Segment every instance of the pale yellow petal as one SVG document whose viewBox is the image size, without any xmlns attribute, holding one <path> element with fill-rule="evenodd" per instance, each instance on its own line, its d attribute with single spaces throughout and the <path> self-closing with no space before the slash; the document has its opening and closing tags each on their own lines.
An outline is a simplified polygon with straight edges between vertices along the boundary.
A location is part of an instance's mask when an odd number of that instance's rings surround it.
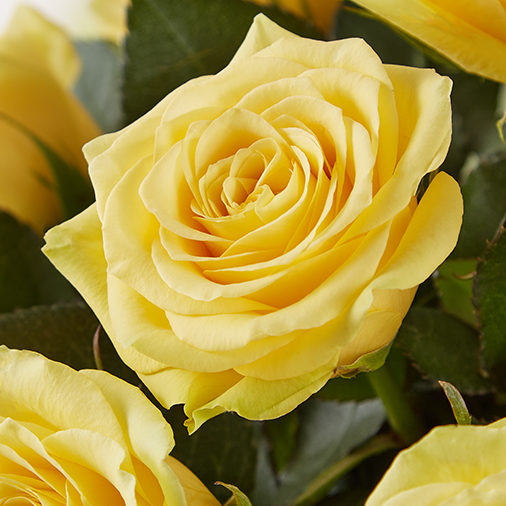
<svg viewBox="0 0 506 506">
<path fill-rule="evenodd" d="M 210 494 L 208 490 L 196 476 L 184 465 L 172 457 L 168 456 L 166 460 L 168 464 L 177 476 L 183 488 L 186 500 L 186 504 L 198 506 L 216 506 L 220 503 Z"/>
<path fill-rule="evenodd" d="M 432 70 L 386 65 L 388 73 L 394 88 L 396 105 L 399 122 L 398 162 L 392 177 L 380 188 L 369 207 L 362 212 L 345 234 L 345 238 L 352 237 L 380 224 L 390 219 L 407 206 L 414 195 L 423 175 L 438 168 L 445 158 L 451 140 L 451 116 L 450 99 L 451 81 L 447 78 L 441 77 Z"/>
<path fill-rule="evenodd" d="M 340 68 L 370 77 L 390 86 L 389 78 L 379 57 L 363 39 L 353 38 L 332 41 L 328 42 L 297 37 L 292 39 L 280 39 L 258 52 L 256 56 L 262 58 L 276 58 L 296 62 L 300 65 L 304 65 L 308 69 L 331 68 Z"/>
<path fill-rule="evenodd" d="M 49 455 L 37 436 L 22 424 L 10 418 L 7 418 L 0 423 L 0 471 L 3 477 L 1 481 L 8 481 L 4 479 L 10 474 L 12 478 L 23 482 L 30 488 L 41 488 L 41 482 L 45 488 L 51 489 L 56 494 L 64 495 L 66 478 L 63 470 L 55 460 Z"/>
<path fill-rule="evenodd" d="M 160 485 L 167 504 L 184 504 L 182 489 L 177 479 L 170 471 L 165 464 L 165 459 L 175 445 L 171 428 L 165 421 L 159 410 L 154 407 L 138 389 L 111 375 L 95 370 L 85 370 L 80 373 L 92 380 L 104 394 L 120 425 L 128 443 L 130 453 L 134 455 L 156 476 L 157 480 L 148 492 L 152 495 Z"/>
<path fill-rule="evenodd" d="M 44 447 L 59 463 L 84 498 L 92 504 L 113 504 L 124 501 L 125 506 L 136 506 L 135 487 L 135 479 L 133 475 L 122 470 L 121 466 L 126 456 L 124 449 L 113 440 L 93 431 L 72 429 L 55 432 L 43 440 Z"/>
<path fill-rule="evenodd" d="M 131 0 L 116 0 L 105 2 L 101 0 L 91 0 L 90 9 L 94 16 L 92 21 L 85 31 L 84 26 L 81 33 L 75 35 L 79 37 L 102 38 L 111 40 L 119 45 L 127 33 L 127 8 L 129 7 Z M 74 10 L 74 15 L 78 14 Z"/>
<path fill-rule="evenodd" d="M 329 322 L 320 327 L 289 333 L 290 342 L 284 346 L 273 350 L 264 357 L 242 366 L 237 364 L 233 369 L 245 376 L 269 381 L 284 380 L 309 373 L 328 363 L 332 357 L 337 363 L 337 358 L 340 354 L 340 346 L 351 338 L 340 327 L 340 318 Z"/>
<path fill-rule="evenodd" d="M 447 490 L 450 497 L 463 488 L 462 483 L 466 484 L 468 489 L 472 489 L 487 477 L 503 472 L 506 467 L 506 434 L 503 428 L 495 429 L 490 426 L 445 426 L 435 428 L 427 435 L 408 449 L 401 452 L 367 501 L 366 506 L 372 506 L 390 504 L 388 499 L 393 498 L 392 505 L 403 504 L 394 500 L 398 496 L 403 498 L 402 494 L 409 490 L 410 501 L 424 504 L 424 486 L 436 483 L 448 484 Z M 438 490 L 433 488 L 433 493 L 445 494 L 445 486 Z M 447 504 L 462 504 L 451 502 Z"/>
<path fill-rule="evenodd" d="M 99 129 L 84 108 L 68 90 L 76 77 L 79 62 L 71 43 L 62 32 L 28 8 L 20 8 L 9 30 L 0 37 L 0 150 L 2 154 L 0 165 L 0 208 L 9 212 L 41 233 L 62 218 L 62 211 L 51 166 L 32 136 L 36 137 L 52 149 L 70 165 L 86 174 L 86 166 L 80 147 L 91 138 L 99 134 Z"/>
<path fill-rule="evenodd" d="M 439 172 L 427 189 L 416 209 L 396 251 L 380 272 L 374 283 L 377 288 L 385 288 L 404 289 L 414 287 L 429 277 L 436 267 L 440 265 L 450 253 L 456 244 L 462 220 L 463 206 L 459 185 L 453 178 L 444 172 Z"/>
<path fill-rule="evenodd" d="M 494 428 L 500 428 L 498 429 L 506 428 L 506 418 L 502 418 L 490 424 L 489 423 L 489 427 Z"/>
<path fill-rule="evenodd" d="M 59 429 L 78 428 L 94 430 L 117 441 L 122 441 L 121 429 L 102 393 L 92 382 L 65 365 L 45 359 L 42 355 L 26 351 L 9 350 L 5 347 L 0 347 L 0 414 L 13 418 L 33 422 L 46 427 Z M 81 406 L 89 404 L 94 406 L 94 410 L 83 410 Z"/>
<path fill-rule="evenodd" d="M 339 356 L 339 365 L 346 365 L 351 364 L 363 355 L 380 349 L 390 343 L 396 334 L 410 306 L 416 292 L 416 287 L 411 289 L 401 290 L 375 290 L 373 293 L 373 302 L 364 320 L 358 329 L 358 333 L 341 352 Z M 371 347 L 371 336 L 374 336 L 374 348 Z"/>
<path fill-rule="evenodd" d="M 107 299 L 106 271 L 107 267 L 103 250 L 101 225 L 97 213 L 96 204 L 92 204 L 90 207 L 72 219 L 49 230 L 44 237 L 46 243 L 42 251 L 51 261 L 73 284 L 82 295 L 97 315 L 102 324 L 106 329 L 110 328 Z"/>
<path fill-rule="evenodd" d="M 245 377 L 239 381 L 218 397 L 202 406 L 195 406 L 191 411 L 187 410 L 189 418 L 187 422 L 189 432 L 191 433 L 198 429 L 206 420 L 224 411 L 235 411 L 241 416 L 248 419 L 270 419 L 279 417 L 291 411 L 313 393 L 319 390 L 330 378 L 332 374 L 332 367 L 323 367 L 305 375 L 285 380 L 271 382 L 258 379 Z"/>
<path fill-rule="evenodd" d="M 416 504 L 420 506 L 447 505 L 447 500 L 451 501 L 460 491 L 468 489 L 468 484 L 464 482 L 455 482 L 451 483 L 433 483 L 427 484 L 408 490 L 403 491 L 396 495 L 381 503 L 376 503 L 382 506 L 403 506 L 407 504 Z M 457 503 L 460 505 L 463 503 Z"/>
<path fill-rule="evenodd" d="M 11 498 L 19 491 L 19 497 L 31 497 L 43 506 L 70 505 L 106 505 L 145 506 L 161 504 L 186 506 L 188 497 L 197 497 L 204 504 L 217 504 L 212 496 L 191 472 L 168 457 L 174 443 L 172 431 L 157 408 L 135 387 L 103 371 L 95 370 L 76 371 L 65 365 L 51 361 L 34 352 L 11 350 L 0 346 L 0 472 L 3 484 L 9 487 L 3 491 Z M 170 464 L 179 469 L 176 473 Z"/>
<path fill-rule="evenodd" d="M 191 371 L 206 372 L 219 372 L 250 361 L 263 356 L 279 347 L 284 345 L 293 338 L 289 335 L 279 336 L 253 342 L 242 348 L 232 350 L 225 352 L 218 352 L 202 350 L 186 343 L 178 337 L 171 328 L 163 310 L 154 306 L 132 289 L 120 281 L 110 277 L 109 282 L 111 315 L 114 322 L 114 334 L 117 342 L 125 346 L 129 345 L 128 350 L 136 350 L 145 357 L 151 357 L 154 363 L 158 362 L 158 367 L 149 369 L 142 368 L 142 363 L 132 355 L 131 361 L 127 363 L 137 371 L 147 373 L 169 367 L 187 369 Z M 206 333 L 202 333 L 202 339 L 206 339 Z"/>
<path fill-rule="evenodd" d="M 282 38 L 286 38 L 293 41 L 299 37 L 281 27 L 262 14 L 258 14 L 254 19 L 252 24 L 244 40 L 231 61 L 232 64 L 240 60 L 244 60 L 276 41 Z"/>
<path fill-rule="evenodd" d="M 42 250 L 61 272 L 74 284 L 98 317 L 101 323 L 114 343 L 119 354 L 127 364 L 135 365 L 138 371 L 149 371 L 156 370 L 164 366 L 159 361 L 151 359 L 131 348 L 124 348 L 114 335 L 109 313 L 107 281 L 107 265 L 104 254 L 101 226 L 97 213 L 95 203 L 86 210 L 72 219 L 50 230 L 45 236 L 46 244 Z"/>
<path fill-rule="evenodd" d="M 130 0 L 73 0 L 69 2 L 65 0 L 7 0 L 7 7 L 26 4 L 35 9 L 51 22 L 58 26 L 75 39 L 103 39 L 117 44 L 121 43 L 127 32 L 126 26 L 127 8 L 130 4 Z M 7 14 L 10 9 L 6 8 Z"/>
<path fill-rule="evenodd" d="M 268 336 L 274 336 L 286 334 L 295 330 L 313 328 L 324 324 L 337 316 L 349 303 L 358 290 L 371 279 L 385 246 L 388 235 L 388 227 L 380 227 L 368 236 L 350 258 L 316 289 L 301 300 L 277 311 L 262 315 L 245 313 L 187 317 L 167 312 L 170 323 L 175 332 L 180 338 L 201 349 L 218 350 L 236 349 L 252 341 Z M 329 300 L 336 301 L 332 306 L 323 302 Z M 202 335 L 204 331 L 208 339 L 202 341 Z M 235 330 L 241 328 L 240 334 Z"/>
<path fill-rule="evenodd" d="M 427 0 L 355 0 L 358 4 L 371 10 L 382 18 L 434 48 L 466 70 L 500 82 L 506 82 L 506 7 L 496 0 L 455 2 L 447 0 L 435 2 Z"/>
<path fill-rule="evenodd" d="M 76 51 L 70 40 L 62 30 L 49 22 L 36 11 L 25 6 L 19 6 L 16 11 L 7 29 L 0 37 L 0 59 L 15 59 L 19 64 L 34 68 L 52 75 L 63 87 L 70 88 L 74 83 L 80 70 L 80 62 Z"/>
<path fill-rule="evenodd" d="M 220 110 L 224 111 L 235 106 L 246 94 L 260 85 L 278 80 L 297 76 L 308 70 L 306 66 L 294 60 L 284 58 L 280 56 L 266 57 L 255 56 L 244 60 L 240 60 L 233 65 L 229 65 L 216 75 L 210 76 L 205 76 L 189 81 L 169 94 L 164 100 L 165 110 L 163 117 L 163 123 L 171 121 L 191 112 L 203 109 L 203 116 L 199 119 L 213 119 L 208 117 L 214 111 Z M 183 128 L 178 128 L 180 133 L 184 132 Z"/>
</svg>

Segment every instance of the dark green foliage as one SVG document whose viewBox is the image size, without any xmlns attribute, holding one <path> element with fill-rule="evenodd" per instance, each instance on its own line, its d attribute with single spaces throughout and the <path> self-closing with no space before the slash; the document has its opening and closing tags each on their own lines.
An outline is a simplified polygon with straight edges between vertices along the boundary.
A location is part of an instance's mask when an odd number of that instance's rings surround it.
<svg viewBox="0 0 506 506">
<path fill-rule="evenodd" d="M 472 303 L 472 286 L 473 282 L 472 277 L 476 267 L 476 260 L 457 260 L 449 259 L 438 268 L 438 273 L 435 279 L 435 284 L 441 300 L 444 310 L 448 313 L 459 318 L 465 322 L 473 326 L 477 326 L 477 321 Z"/>
<path fill-rule="evenodd" d="M 468 177 L 462 186 L 462 191 L 464 199 L 464 213 L 462 229 L 458 243 L 452 255 L 456 258 L 474 258 L 481 255 L 486 246 L 486 241 L 493 238 L 506 215 L 506 151 L 503 154 L 483 161 Z"/>
<path fill-rule="evenodd" d="M 262 446 L 265 455 L 259 455 L 259 463 L 255 490 L 250 496 L 254 504 L 285 506 L 302 503 L 302 498 L 307 496 L 310 490 L 319 491 L 315 483 L 320 484 L 321 479 L 328 487 L 329 483 L 322 479 L 331 467 L 336 465 L 376 433 L 384 422 L 386 416 L 379 400 L 341 403 L 334 401 L 324 401 L 313 399 L 303 404 L 297 411 L 299 417 L 296 447 L 283 470 L 278 475 L 270 467 L 268 455 L 269 445 Z M 337 472 L 329 476 L 332 486 L 341 475 Z"/>
<path fill-rule="evenodd" d="M 190 437 L 183 425 L 185 416 L 179 406 L 164 412 L 174 431 L 176 446 L 171 454 L 189 467 L 218 498 L 223 501 L 231 495 L 224 487 L 214 486 L 216 481 L 235 485 L 247 495 L 252 488 L 257 455 L 257 428 L 255 423 L 242 419 L 236 415 L 227 413 L 208 421 Z"/>
<path fill-rule="evenodd" d="M 503 228 L 494 240 L 488 247 L 482 259 L 478 262 L 477 271 L 474 283 L 474 293 L 480 327 L 483 350 L 483 361 L 487 370 L 500 377 L 501 385 L 506 385 L 506 270 L 506 235 Z"/>
<path fill-rule="evenodd" d="M 463 392 L 472 393 L 485 393 L 490 387 L 480 368 L 480 344 L 477 333 L 470 327 L 442 311 L 432 308 L 413 307 L 404 320 L 396 340 L 396 344 L 413 362 L 422 374 L 435 381 L 442 380 L 450 382 Z"/>
<path fill-rule="evenodd" d="M 0 313 L 40 304 L 51 304 L 55 302 L 75 299 L 78 295 L 71 286 L 58 272 L 41 252 L 42 240 L 27 226 L 17 221 L 7 213 L 0 212 Z"/>
<path fill-rule="evenodd" d="M 153 0 L 133 0 L 129 15 L 130 36 L 127 41 L 123 104 L 126 123 L 130 123 L 146 112 L 171 91 L 191 79 L 203 75 L 215 74 L 227 65 L 247 33 L 254 17 L 260 10 L 259 6 L 240 0 L 195 0 L 175 1 Z M 263 9 L 271 18 L 283 26 L 298 33 L 318 38 L 318 33 L 308 25 L 275 9 Z"/>
<path fill-rule="evenodd" d="M 28 309 L 18 310 L 11 313 L 0 315 L 0 344 L 6 345 L 10 348 L 25 349 L 36 351 L 51 359 L 64 363 L 76 369 L 91 368 L 96 368 L 93 352 L 93 338 L 99 322 L 88 306 L 81 302 L 72 302 L 45 306 L 35 306 Z M 107 336 L 103 333 L 99 341 L 100 345 L 100 353 L 104 369 L 135 384 L 139 383 L 132 371 L 124 365 L 117 355 Z"/>
</svg>

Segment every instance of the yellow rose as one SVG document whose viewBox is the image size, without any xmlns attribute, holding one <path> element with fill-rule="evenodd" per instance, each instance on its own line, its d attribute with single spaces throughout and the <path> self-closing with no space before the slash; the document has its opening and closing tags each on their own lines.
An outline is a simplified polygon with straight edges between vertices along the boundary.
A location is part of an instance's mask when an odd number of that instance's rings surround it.
<svg viewBox="0 0 506 506">
<path fill-rule="evenodd" d="M 217 501 L 192 472 L 169 454 L 174 445 L 172 431 L 160 413 L 137 388 L 103 371 L 93 370 L 76 371 L 65 365 L 51 361 L 36 353 L 25 351 L 10 350 L 1 345 L 0 350 L 0 495 L 2 504 L 41 504 L 45 506 L 69 505 L 120 506 L 219 505 Z"/>
<path fill-rule="evenodd" d="M 501 82 L 506 82 L 506 4 L 503 0 L 353 0 L 358 4 L 366 8 L 435 49 L 467 71 Z"/>
<path fill-rule="evenodd" d="M 50 21 L 63 29 L 72 37 L 78 39 L 105 39 L 115 43 L 121 43 L 127 30 L 126 24 L 127 10 L 130 0 L 49 0 L 2 0 L 0 7 L 0 26 L 3 20 L 9 19 L 13 11 L 20 5 L 26 5 L 35 9 Z"/>
<path fill-rule="evenodd" d="M 81 152 L 82 145 L 100 133 L 98 128 L 82 106 L 69 90 L 79 70 L 79 61 L 70 42 L 62 32 L 29 8 L 19 8 L 8 30 L 0 38 L 0 209 L 9 211 L 19 219 L 28 223 L 40 233 L 62 219 L 62 214 L 51 168 L 44 155 L 27 131 L 39 138 L 71 165 L 77 167 L 86 175 L 86 163 Z"/>
<path fill-rule="evenodd" d="M 277 5 L 282 9 L 298 17 L 311 19 L 317 27 L 325 33 L 329 31 L 332 26 L 335 15 L 339 6 L 343 0 L 249 0 L 261 6 L 268 6 Z"/>
<path fill-rule="evenodd" d="M 52 229 L 46 236 L 45 253 L 81 292 L 101 320 L 123 360 L 134 369 L 165 407 L 184 402 L 190 430 L 223 411 L 232 410 L 249 419 L 273 418 L 284 415 L 365 354 L 382 349 L 392 341 L 418 287 L 454 248 L 461 222 L 462 202 L 458 184 L 446 173 L 437 174 L 419 204 L 415 196 L 421 178 L 443 162 L 450 140 L 450 81 L 431 70 L 384 65 L 370 47 L 360 39 L 326 42 L 302 39 L 259 15 L 232 61 L 221 73 L 192 80 L 174 91 L 145 116 L 123 130 L 91 141 L 85 149 L 98 202 L 72 220 Z"/>
<path fill-rule="evenodd" d="M 438 427 L 412 446 L 400 453 L 366 502 L 366 506 L 403 506 L 411 504 L 418 506 L 476 506 L 480 505 L 495 506 L 504 506 L 506 502 L 506 418 L 486 426 L 448 426 Z"/>
</svg>

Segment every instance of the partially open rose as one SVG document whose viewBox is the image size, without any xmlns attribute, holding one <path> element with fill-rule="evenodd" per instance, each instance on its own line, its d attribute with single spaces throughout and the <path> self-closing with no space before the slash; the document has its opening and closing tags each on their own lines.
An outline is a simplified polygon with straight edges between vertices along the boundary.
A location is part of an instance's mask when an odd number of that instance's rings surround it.
<svg viewBox="0 0 506 506">
<path fill-rule="evenodd" d="M 366 506 L 403 506 L 409 504 L 420 506 L 501 506 L 506 504 L 506 418 L 485 426 L 447 426 L 437 427 L 415 444 L 400 453 L 366 502 Z"/>
<path fill-rule="evenodd" d="M 162 415 L 137 388 L 103 371 L 91 370 L 77 371 L 32 352 L 12 350 L 0 346 L 0 502 L 5 505 L 82 506 L 218 506 L 218 502 L 193 473 L 169 454 L 174 445 L 172 431 Z"/>
<path fill-rule="evenodd" d="M 78 216 L 48 232 L 45 253 L 77 287 L 100 318 L 124 361 L 131 366 L 165 406 L 184 402 L 191 431 L 211 417 L 229 409 L 254 420 L 282 416 L 344 370 L 371 366 L 363 357 L 390 344 L 412 300 L 417 286 L 441 263 L 455 245 L 461 221 L 462 203 L 458 184 L 444 172 L 435 177 L 419 203 L 415 197 L 421 178 L 441 165 L 450 141 L 450 81 L 431 70 L 384 65 L 365 42 L 358 39 L 324 42 L 299 38 L 259 15 L 231 63 L 220 74 L 195 79 L 175 90 L 143 117 L 120 132 L 97 138 L 85 147 L 98 202 Z"/>
<path fill-rule="evenodd" d="M 62 208 L 54 175 L 50 164 L 34 138 L 47 145 L 69 165 L 86 174 L 86 163 L 81 151 L 82 145 L 100 133 L 98 127 L 71 91 L 79 70 L 80 62 L 72 43 L 62 31 L 34 11 L 26 7 L 19 7 L 8 29 L 0 38 L 0 208 L 30 225 L 41 234 L 51 226 L 62 220 Z"/>
</svg>

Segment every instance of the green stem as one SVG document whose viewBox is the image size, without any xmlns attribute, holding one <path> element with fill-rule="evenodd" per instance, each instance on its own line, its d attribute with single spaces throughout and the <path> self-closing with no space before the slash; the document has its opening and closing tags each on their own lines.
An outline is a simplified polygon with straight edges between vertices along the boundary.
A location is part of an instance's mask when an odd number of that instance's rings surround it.
<svg viewBox="0 0 506 506">
<path fill-rule="evenodd" d="M 389 423 L 392 428 L 402 439 L 404 443 L 410 444 L 421 437 L 424 432 L 423 426 L 419 419 L 407 401 L 401 387 L 392 376 L 387 364 L 377 370 L 367 374 L 371 385 L 376 394 L 382 401 L 386 410 Z"/>
</svg>

